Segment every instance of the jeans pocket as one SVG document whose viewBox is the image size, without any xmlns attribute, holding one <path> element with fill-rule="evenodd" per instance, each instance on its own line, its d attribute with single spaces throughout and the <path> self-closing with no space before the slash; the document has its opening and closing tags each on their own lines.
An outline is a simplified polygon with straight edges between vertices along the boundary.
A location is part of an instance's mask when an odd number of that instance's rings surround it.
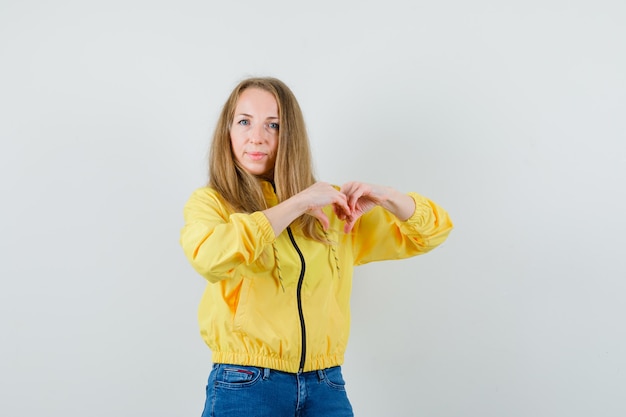
<svg viewBox="0 0 626 417">
<path fill-rule="evenodd" d="M 216 377 L 215 382 L 216 386 L 219 386 L 231 389 L 246 388 L 254 385 L 261 379 L 262 371 L 258 368 L 249 366 L 233 365 L 219 365 L 216 369 Z"/>
<path fill-rule="evenodd" d="M 342 375 L 341 368 L 338 366 L 323 370 L 324 374 L 324 382 L 331 388 L 336 390 L 345 391 L 345 382 Z"/>
</svg>

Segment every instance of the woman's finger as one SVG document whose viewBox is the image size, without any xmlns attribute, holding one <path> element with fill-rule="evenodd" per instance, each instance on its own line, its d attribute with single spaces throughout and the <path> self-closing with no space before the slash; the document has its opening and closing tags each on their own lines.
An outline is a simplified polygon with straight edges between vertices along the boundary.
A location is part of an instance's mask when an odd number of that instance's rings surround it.
<svg viewBox="0 0 626 417">
<path fill-rule="evenodd" d="M 328 230 L 329 226 L 329 222 L 328 218 L 322 210 L 321 208 L 317 208 L 310 211 L 309 214 L 319 220 L 322 226 L 324 231 Z"/>
</svg>

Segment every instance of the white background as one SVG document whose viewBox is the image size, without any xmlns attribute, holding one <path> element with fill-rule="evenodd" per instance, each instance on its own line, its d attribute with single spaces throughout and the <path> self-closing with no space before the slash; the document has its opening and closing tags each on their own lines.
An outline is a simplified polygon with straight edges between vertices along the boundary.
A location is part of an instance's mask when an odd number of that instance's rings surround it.
<svg viewBox="0 0 626 417">
<path fill-rule="evenodd" d="M 178 242 L 184 203 L 194 189 L 206 183 L 206 153 L 220 107 L 237 82 L 249 75 L 271 75 L 285 80 L 299 99 L 309 128 L 318 178 L 339 184 L 349 180 L 369 181 L 420 192 L 448 209 L 456 226 L 446 244 L 427 255 L 409 260 L 368 265 L 355 270 L 352 335 L 344 371 L 356 416 L 503 417 L 626 416 L 626 280 L 626 194 L 626 3 L 620 0 L 440 1 L 222 1 L 0 1 L 0 328 L 0 416 L 200 416 L 211 356 L 197 332 L 196 311 L 204 283 L 186 262 Z"/>
</svg>

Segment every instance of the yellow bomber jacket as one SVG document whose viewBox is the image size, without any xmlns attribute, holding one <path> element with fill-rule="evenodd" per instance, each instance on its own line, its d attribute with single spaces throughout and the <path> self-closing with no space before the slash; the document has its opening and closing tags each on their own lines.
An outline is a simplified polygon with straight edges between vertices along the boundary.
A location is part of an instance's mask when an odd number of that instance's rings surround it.
<svg viewBox="0 0 626 417">
<path fill-rule="evenodd" d="M 231 211 L 218 193 L 210 187 L 203 187 L 193 193 L 184 208 L 184 221 L 180 241 L 186 256 L 195 270 L 208 281 L 199 306 L 199 323 L 202 337 L 211 350 L 213 363 L 227 363 L 270 368 L 292 373 L 322 369 L 343 364 L 350 328 L 350 296 L 354 266 L 376 261 L 406 258 L 425 253 L 440 245 L 454 227 L 446 211 L 428 199 L 415 193 L 409 193 L 416 203 L 416 211 L 407 221 L 401 221 L 381 207 L 375 207 L 359 219 L 350 233 L 343 233 L 343 222 L 336 217 L 331 208 L 324 209 L 331 223 L 326 237 L 335 244 L 329 245 L 309 239 L 291 226 L 277 237 L 263 212 L 237 213 Z M 270 207 L 278 203 L 271 183 L 262 182 L 264 193 Z"/>
</svg>

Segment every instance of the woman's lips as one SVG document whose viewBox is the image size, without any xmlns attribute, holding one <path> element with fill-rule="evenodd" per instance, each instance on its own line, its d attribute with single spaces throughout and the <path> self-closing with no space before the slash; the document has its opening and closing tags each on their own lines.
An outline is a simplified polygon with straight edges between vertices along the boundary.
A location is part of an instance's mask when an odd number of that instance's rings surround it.
<svg viewBox="0 0 626 417">
<path fill-rule="evenodd" d="M 259 160 L 263 158 L 267 154 L 260 152 L 248 152 L 247 154 L 250 159 L 255 160 Z"/>
</svg>

